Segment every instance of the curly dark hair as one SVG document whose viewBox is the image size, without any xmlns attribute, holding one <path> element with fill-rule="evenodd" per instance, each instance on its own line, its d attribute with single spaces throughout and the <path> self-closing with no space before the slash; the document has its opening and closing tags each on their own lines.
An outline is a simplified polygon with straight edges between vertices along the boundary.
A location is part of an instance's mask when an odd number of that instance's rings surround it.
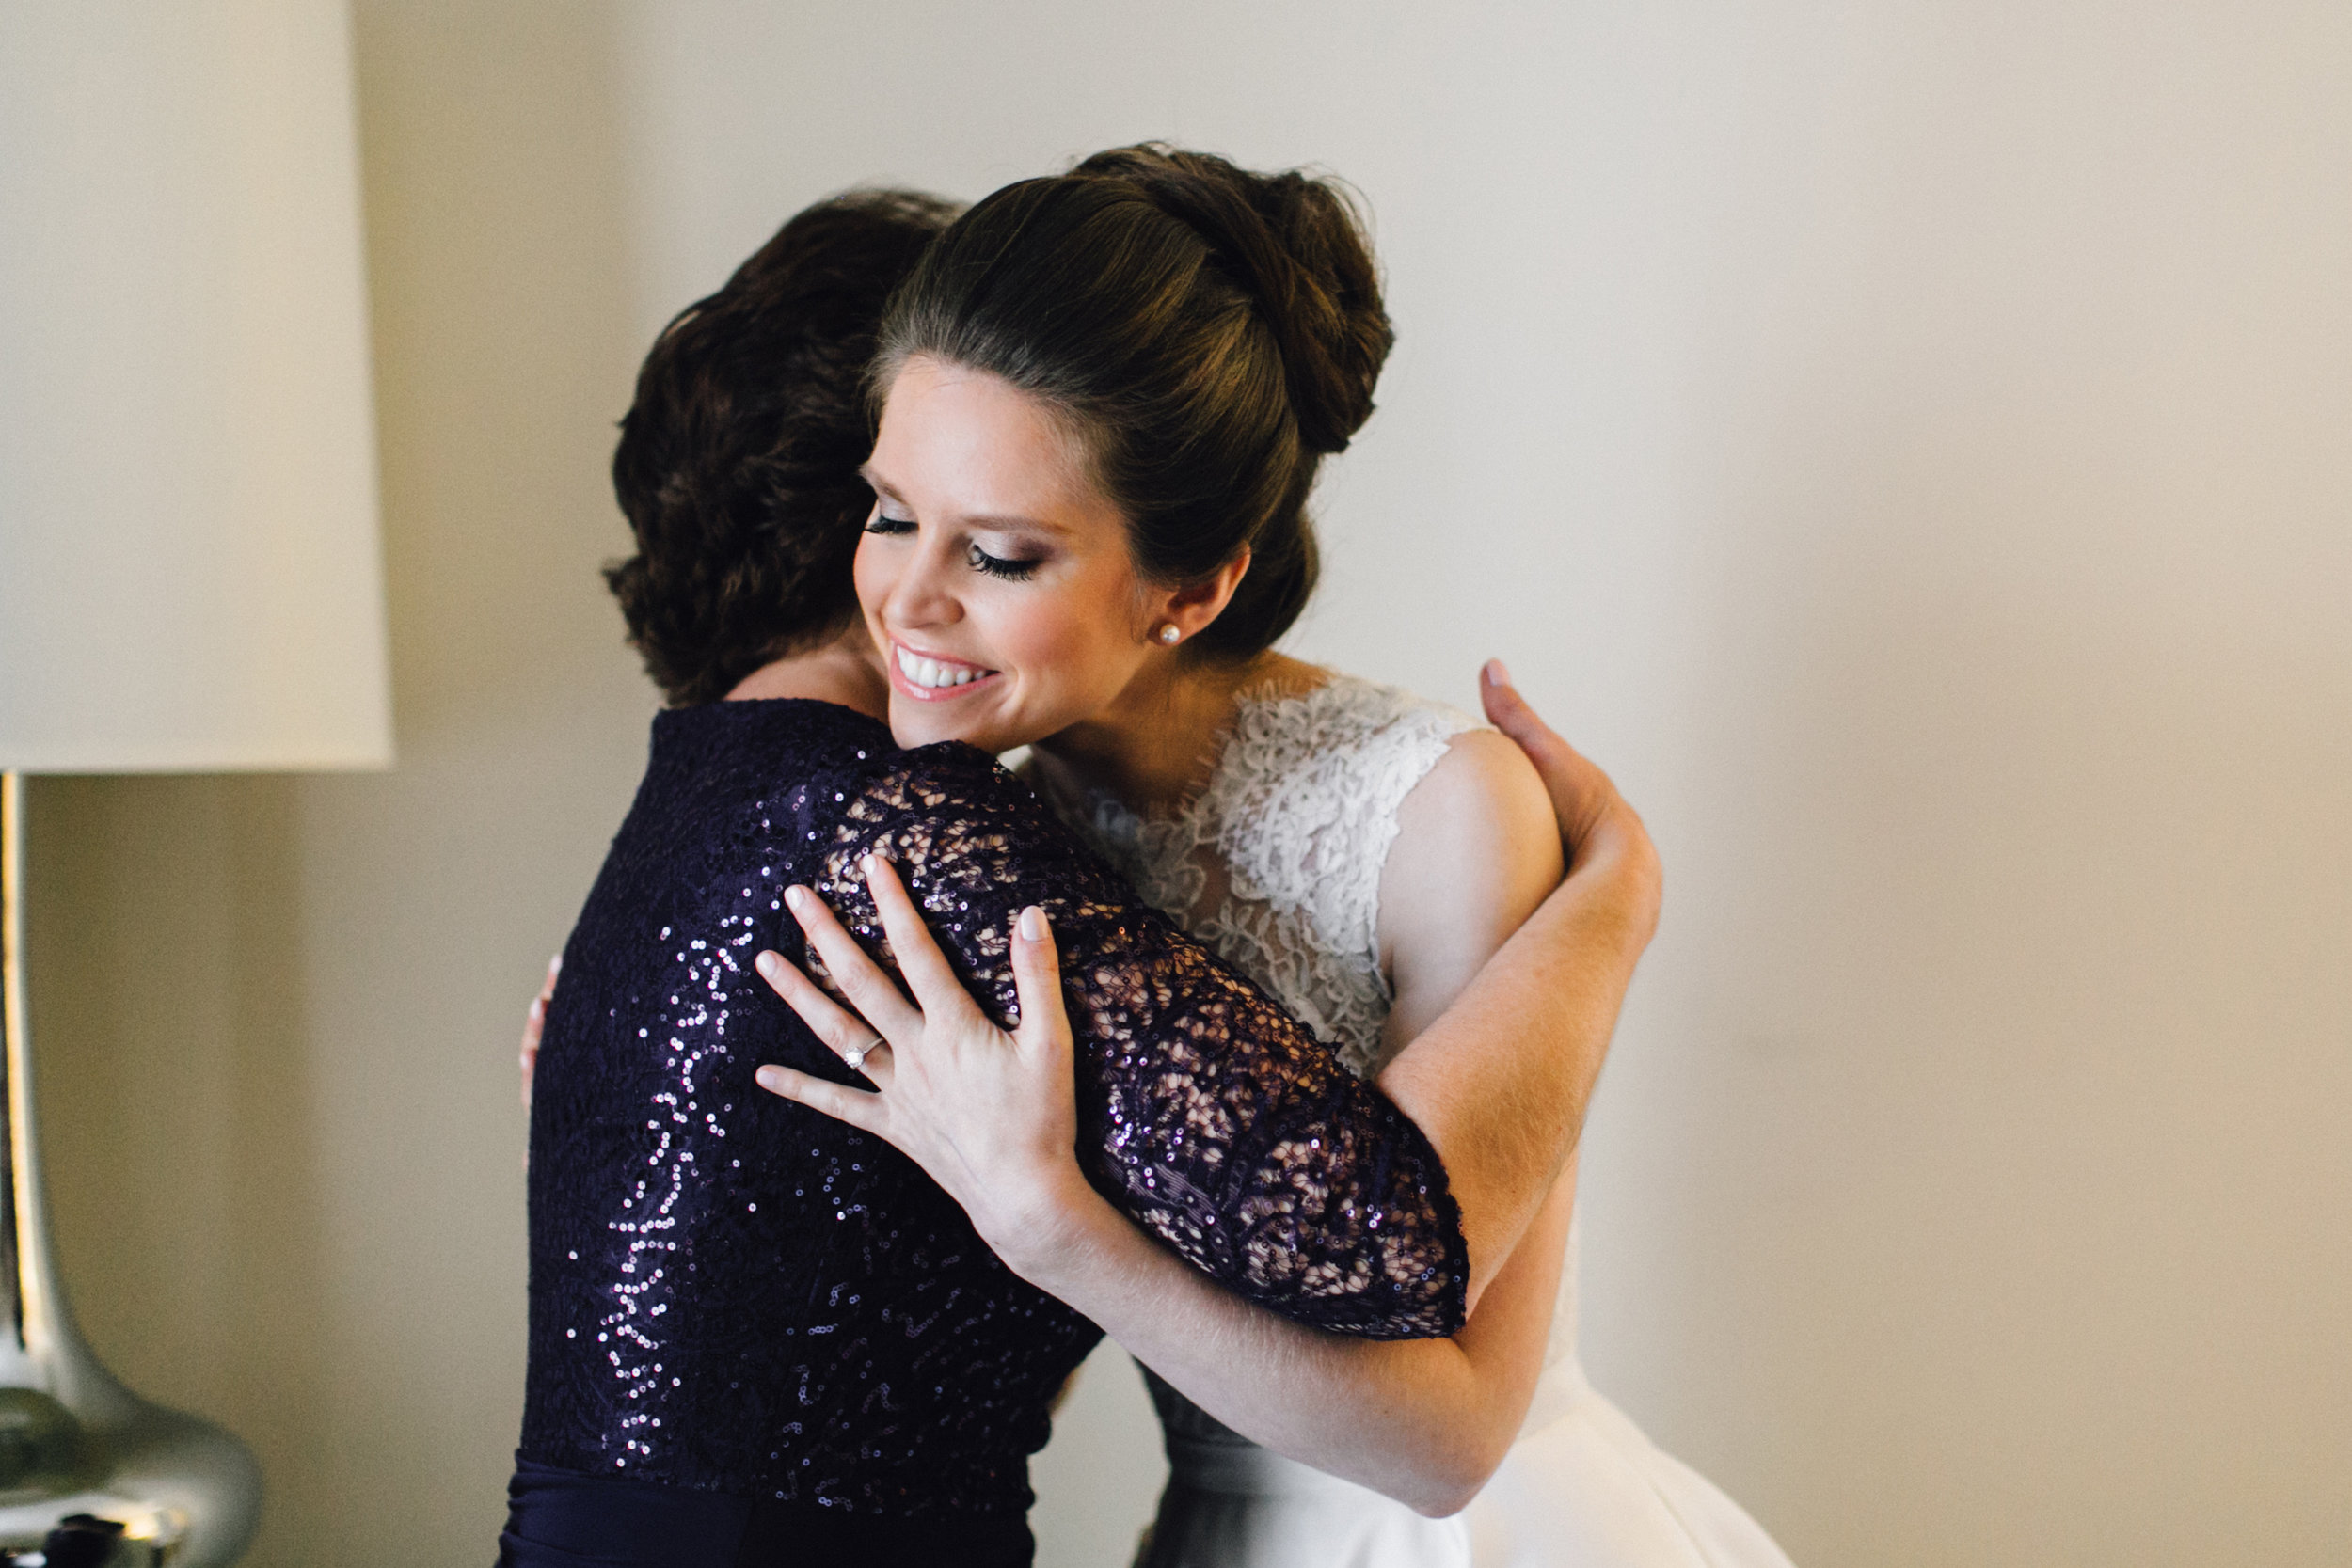
<svg viewBox="0 0 2352 1568">
<path fill-rule="evenodd" d="M 903 190 L 858 190 L 819 202 L 794 216 L 713 294 L 685 309 L 664 329 L 644 363 L 612 464 L 614 487 L 639 552 L 604 569 L 647 672 L 674 706 L 715 701 L 760 666 L 841 632 L 856 613 L 850 563 L 871 497 L 857 471 L 870 451 L 874 433 L 862 385 L 886 300 L 960 208 L 937 197 Z"/>
</svg>

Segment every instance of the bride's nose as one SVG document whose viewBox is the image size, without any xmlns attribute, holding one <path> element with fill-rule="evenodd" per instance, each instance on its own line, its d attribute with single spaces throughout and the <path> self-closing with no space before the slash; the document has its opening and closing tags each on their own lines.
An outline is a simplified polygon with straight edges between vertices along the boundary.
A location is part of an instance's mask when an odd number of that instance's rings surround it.
<svg viewBox="0 0 2352 1568">
<path fill-rule="evenodd" d="M 885 623 L 913 630 L 951 625 L 962 618 L 961 605 L 953 590 L 952 565 L 944 547 L 926 540 L 909 554 L 904 569 L 891 585 L 883 602 Z"/>
</svg>

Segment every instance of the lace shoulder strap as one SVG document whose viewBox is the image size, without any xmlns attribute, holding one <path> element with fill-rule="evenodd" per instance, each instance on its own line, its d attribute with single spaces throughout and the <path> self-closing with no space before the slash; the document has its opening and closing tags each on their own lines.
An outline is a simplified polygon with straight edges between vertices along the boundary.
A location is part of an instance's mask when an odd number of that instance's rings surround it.
<svg viewBox="0 0 2352 1568">
<path fill-rule="evenodd" d="M 1254 700 L 1244 703 L 1204 805 L 1236 895 L 1306 913 L 1319 945 L 1335 954 L 1375 954 L 1378 882 L 1404 800 L 1444 753 L 1453 737 L 1479 724 L 1458 711 L 1393 688 L 1341 674 L 1299 697 Z"/>
</svg>

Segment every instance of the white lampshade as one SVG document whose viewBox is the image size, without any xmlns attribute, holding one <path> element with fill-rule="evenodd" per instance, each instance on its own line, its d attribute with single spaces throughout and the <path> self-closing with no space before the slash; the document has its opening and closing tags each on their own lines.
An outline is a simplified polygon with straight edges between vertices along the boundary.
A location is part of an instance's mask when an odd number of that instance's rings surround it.
<svg viewBox="0 0 2352 1568">
<path fill-rule="evenodd" d="M 342 0 L 8 0 L 0 6 L 0 768 L 46 772 L 306 769 L 387 765 L 390 744 L 350 40 Z"/>
</svg>

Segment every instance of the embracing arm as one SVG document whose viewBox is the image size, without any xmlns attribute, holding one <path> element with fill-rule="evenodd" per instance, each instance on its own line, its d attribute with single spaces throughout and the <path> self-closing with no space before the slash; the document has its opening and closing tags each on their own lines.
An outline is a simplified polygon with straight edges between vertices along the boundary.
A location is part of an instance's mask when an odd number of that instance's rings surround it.
<svg viewBox="0 0 2352 1568">
<path fill-rule="evenodd" d="M 1382 884 L 1380 921 L 1396 989 L 1386 1038 L 1395 1053 L 1377 1083 L 1438 1147 L 1461 1210 L 1470 1262 L 1469 1295 L 1473 1310 L 1486 1284 L 1567 1168 L 1633 968 L 1656 927 L 1661 885 L 1658 858 L 1639 817 L 1603 773 L 1549 728 L 1520 698 L 1497 660 L 1481 676 L 1486 714 L 1508 738 L 1468 735 L 1406 800 Z M 1568 855 L 1567 876 L 1546 896 L 1558 863 L 1530 847 L 1556 834 Z"/>
<path fill-rule="evenodd" d="M 1434 1517 L 1465 1508 L 1501 1463 L 1527 1415 L 1549 1327 L 1572 1211 L 1573 1186 L 1563 1180 L 1537 1212 L 1463 1329 L 1450 1339 L 1381 1342 L 1321 1333 L 1252 1307 L 1174 1258 L 1089 1193 L 1054 1210 L 1051 1226 L 1029 1227 L 999 1253 L 1023 1277 L 1085 1311 L 1117 1341 L 1206 1412 L 1250 1438 L 1293 1459 L 1371 1488 Z"/>
<path fill-rule="evenodd" d="M 1046 1107 L 1070 1098 L 1069 1064 L 1031 1039 L 1041 1006 L 1061 1011 L 1042 977 L 1025 992 L 1019 1049 L 1008 1052 L 945 966 L 909 965 L 922 1008 L 912 1008 L 805 895 L 794 905 L 814 940 L 847 961 L 834 967 L 872 1027 L 843 1011 L 787 966 L 764 958 L 762 972 L 835 1050 L 853 1050 L 880 1031 L 897 1047 L 870 1069 L 881 1092 L 866 1094 L 764 1068 L 764 1085 L 875 1132 L 912 1155 L 963 1204 L 982 1234 L 1023 1275 L 1090 1315 L 1198 1404 L 1268 1447 L 1436 1513 L 1454 1508 L 1481 1484 L 1516 1433 L 1539 1369 L 1572 1196 L 1569 1179 L 1543 1182 L 1517 1245 L 1491 1249 L 1501 1267 L 1466 1331 L 1448 1343 L 1348 1344 L 1275 1320 L 1214 1287 L 1127 1225 L 1080 1179 L 1068 1155 L 1075 1132 L 1057 1132 Z M 1416 1053 L 1438 1045 L 1421 1083 L 1427 1116 L 1458 1148 L 1469 1148 L 1497 1104 L 1520 1072 L 1569 1107 L 1563 1121 L 1572 1135 L 1627 975 L 1655 920 L 1658 873 L 1638 821 L 1599 775 L 1529 715 L 1489 690 L 1489 711 L 1535 758 L 1573 849 L 1572 873 L 1521 934 L 1505 942 L 1473 989 L 1389 1069 L 1409 1078 Z M 1487 1031 L 1520 1028 L 1518 1045 L 1565 1040 L 1576 1053 L 1547 1066 L 1466 1024 L 1452 1040 L 1444 1031 L 1485 1007 Z M 1510 1162 L 1565 1176 L 1565 1154 L 1505 1139 L 1492 1159 L 1498 1185 L 1512 1180 Z M 1543 1010 L 1569 1002 L 1554 989 L 1565 982 L 1606 990 L 1549 1037 Z M 891 933 L 902 959 L 937 957 L 910 906 Z M 1542 946 L 1576 941 L 1584 932 L 1620 955 L 1586 967 Z M 1426 964 L 1413 976 L 1435 986 L 1442 966 Z M 880 867 L 873 884 L 888 896 L 897 880 Z"/>
<path fill-rule="evenodd" d="M 1384 1342 L 1324 1334 L 1244 1303 L 1136 1228 L 1089 1185 L 1071 1156 L 1079 1118 L 1072 1085 L 1072 1041 L 1052 935 L 1041 910 L 1024 911 L 1010 954 L 1021 1021 L 1009 1037 L 977 1009 L 886 862 L 866 866 L 881 918 L 915 1000 L 911 1003 L 805 889 L 787 894 L 856 1012 L 842 1007 L 775 953 L 759 955 L 758 970 L 834 1052 L 858 1054 L 876 1089 L 870 1093 L 771 1065 L 757 1070 L 762 1086 L 872 1132 L 914 1158 L 967 1211 L 977 1231 L 1015 1272 L 1088 1314 L 1198 1404 L 1248 1436 L 1302 1462 L 1360 1482 L 1432 1515 L 1458 1511 L 1499 1464 L 1526 1412 L 1544 1346 L 1571 1207 L 1565 1183 L 1529 1229 L 1469 1323 L 1454 1338 Z"/>
<path fill-rule="evenodd" d="M 999 1022 L 1014 1014 L 1011 916 L 1032 904 L 1053 919 L 1076 1038 L 1077 1160 L 1106 1199 L 1186 1259 L 1256 1304 L 1314 1326 L 1377 1338 L 1442 1337 L 1462 1324 L 1468 1270 L 1462 1233 L 1441 1161 L 1425 1135 L 1375 1087 L 1356 1078 L 1293 1015 L 1132 895 L 1025 786 L 969 747 L 908 752 L 837 799 L 812 886 L 793 906 L 806 930 L 818 899 L 868 939 L 878 939 L 879 883 L 864 863 L 876 855 L 920 904 L 951 973 Z M 819 945 L 821 961 L 840 979 L 836 950 Z"/>
</svg>

